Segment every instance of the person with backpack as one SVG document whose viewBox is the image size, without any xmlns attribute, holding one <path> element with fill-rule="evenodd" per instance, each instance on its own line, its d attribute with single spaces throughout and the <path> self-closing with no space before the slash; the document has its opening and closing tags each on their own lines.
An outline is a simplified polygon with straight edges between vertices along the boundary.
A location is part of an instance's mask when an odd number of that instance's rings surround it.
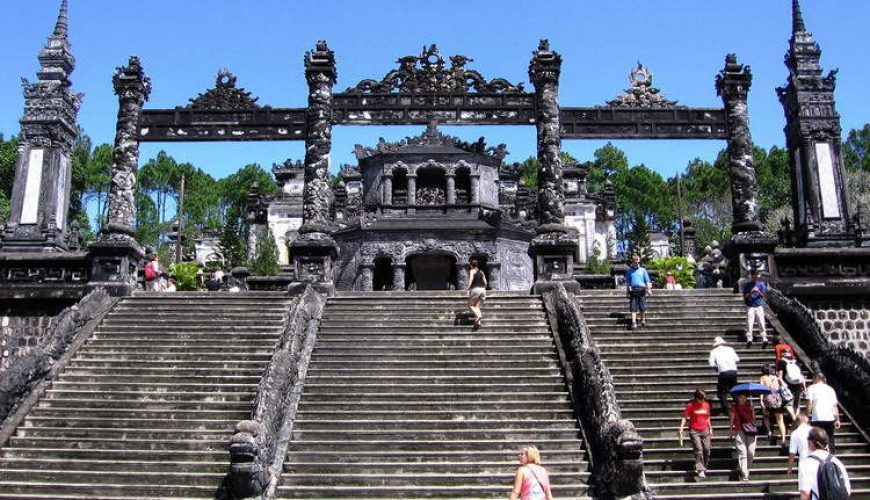
<svg viewBox="0 0 870 500">
<path fill-rule="evenodd" d="M 777 375 L 786 385 L 792 396 L 792 400 L 784 402 L 793 410 L 790 413 L 796 412 L 799 408 L 801 398 L 807 389 L 806 382 L 801 368 L 792 350 L 783 351 L 782 356 L 777 365 Z"/>
<path fill-rule="evenodd" d="M 515 478 L 514 486 L 510 494 L 510 500 L 553 500 L 549 478 L 546 469 L 541 465 L 540 454 L 538 450 L 535 446 L 526 446 L 520 449 L 519 455 L 520 467 L 518 467 Z"/>
<path fill-rule="evenodd" d="M 150 260 L 145 263 L 144 268 L 145 287 L 146 291 L 157 291 L 160 283 L 161 272 L 158 260 L 158 255 L 155 253 L 150 256 Z"/>
<path fill-rule="evenodd" d="M 843 463 L 827 451 L 828 441 L 828 436 L 824 429 L 814 427 L 809 431 L 808 444 L 810 452 L 806 459 L 800 460 L 798 471 L 798 486 L 801 500 L 842 500 L 849 499 L 851 494 L 851 486 L 847 471 Z"/>
</svg>

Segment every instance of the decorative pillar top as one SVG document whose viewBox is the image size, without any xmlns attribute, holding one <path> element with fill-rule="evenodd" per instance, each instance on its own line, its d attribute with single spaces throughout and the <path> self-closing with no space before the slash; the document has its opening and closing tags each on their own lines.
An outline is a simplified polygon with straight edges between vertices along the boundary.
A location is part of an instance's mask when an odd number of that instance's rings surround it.
<svg viewBox="0 0 870 500">
<path fill-rule="evenodd" d="M 145 75 L 138 56 L 130 56 L 127 66 L 117 68 L 113 77 L 113 85 L 115 93 L 121 100 L 130 99 L 134 99 L 141 104 L 149 98 L 151 89 L 150 79 Z"/>
<path fill-rule="evenodd" d="M 799 0 L 792 0 L 793 33 L 801 32 L 806 31 L 805 25 L 802 14 Z"/>
<path fill-rule="evenodd" d="M 530 81 L 537 87 L 548 83 L 553 84 L 558 82 L 560 76 L 562 59 L 559 53 L 550 50 L 548 39 L 541 39 L 537 50 L 533 52 L 533 57 L 530 63 L 529 70 Z"/>
<path fill-rule="evenodd" d="M 337 80 L 337 73 L 334 52 L 328 46 L 326 40 L 319 40 L 316 45 L 314 50 L 306 52 L 304 58 L 306 77 L 309 78 L 315 74 L 322 74 L 330 77 L 330 85 L 334 85 Z"/>
<path fill-rule="evenodd" d="M 748 97 L 749 88 L 751 87 L 753 76 L 749 66 L 738 63 L 735 53 L 726 55 L 726 62 L 725 66 L 717 76 L 716 81 L 717 94 L 727 101 L 745 101 Z"/>
</svg>

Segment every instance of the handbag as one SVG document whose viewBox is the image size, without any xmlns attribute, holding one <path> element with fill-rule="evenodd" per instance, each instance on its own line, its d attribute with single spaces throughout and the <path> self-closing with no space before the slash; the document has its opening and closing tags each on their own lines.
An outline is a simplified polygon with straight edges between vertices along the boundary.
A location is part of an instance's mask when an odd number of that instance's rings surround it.
<svg viewBox="0 0 870 500">
<path fill-rule="evenodd" d="M 784 406 L 794 400 L 794 396 L 791 390 L 787 387 L 782 387 L 779 391 Z"/>
<path fill-rule="evenodd" d="M 747 436 L 755 436 L 759 433 L 757 427 L 754 422 L 744 422 L 741 424 L 742 432 Z"/>
</svg>

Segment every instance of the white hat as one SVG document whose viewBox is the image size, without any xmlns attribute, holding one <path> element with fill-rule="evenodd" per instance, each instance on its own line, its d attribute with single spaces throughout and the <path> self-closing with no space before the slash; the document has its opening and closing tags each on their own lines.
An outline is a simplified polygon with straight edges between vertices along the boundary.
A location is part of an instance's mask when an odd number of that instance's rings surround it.
<svg viewBox="0 0 870 500">
<path fill-rule="evenodd" d="M 727 343 L 721 336 L 718 336 L 714 338 L 713 343 L 713 347 L 717 347 L 721 345 L 723 345 Z"/>
</svg>

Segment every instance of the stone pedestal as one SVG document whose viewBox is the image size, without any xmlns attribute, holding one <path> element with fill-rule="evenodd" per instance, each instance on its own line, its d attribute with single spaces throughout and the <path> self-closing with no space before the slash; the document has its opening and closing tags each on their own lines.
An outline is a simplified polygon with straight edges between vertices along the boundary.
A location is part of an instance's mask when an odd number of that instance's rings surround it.
<svg viewBox="0 0 870 500">
<path fill-rule="evenodd" d="M 532 241 L 530 247 L 530 252 L 535 262 L 535 281 L 573 281 L 574 259 L 578 245 L 578 236 L 575 230 L 562 226 L 565 230 L 538 234 Z"/>
<path fill-rule="evenodd" d="M 301 235 L 289 245 L 290 257 L 293 264 L 296 282 L 308 284 L 318 283 L 331 285 L 333 281 L 333 275 L 334 261 L 338 253 L 338 246 L 331 237 L 323 233 L 308 233 Z"/>
<path fill-rule="evenodd" d="M 770 275 L 772 268 L 772 256 L 779 240 L 772 234 L 761 231 L 737 232 L 725 246 L 724 253 L 729 262 L 728 271 L 729 285 L 733 286 L 738 283 L 740 279 L 745 278 L 751 269 L 756 269 L 765 277 Z"/>
<path fill-rule="evenodd" d="M 111 296 L 129 296 L 137 287 L 138 270 L 142 264 L 145 253 L 144 249 L 132 238 L 103 238 L 91 244 L 89 248 L 89 255 L 91 259 L 91 278 L 86 288 L 89 291 L 102 286 Z"/>
</svg>

